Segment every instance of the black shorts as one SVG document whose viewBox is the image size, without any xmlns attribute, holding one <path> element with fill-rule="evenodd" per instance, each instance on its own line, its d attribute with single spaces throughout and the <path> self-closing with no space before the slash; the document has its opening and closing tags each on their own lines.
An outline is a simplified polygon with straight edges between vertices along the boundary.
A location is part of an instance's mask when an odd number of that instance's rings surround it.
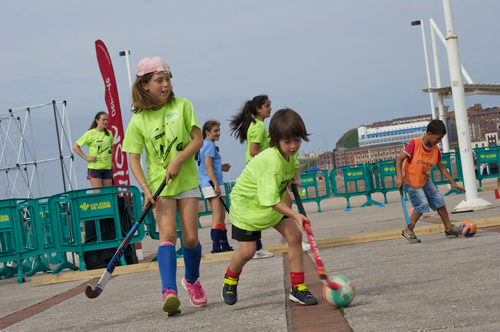
<svg viewBox="0 0 500 332">
<path fill-rule="evenodd" d="M 112 170 L 110 169 L 88 169 L 88 175 L 87 179 L 90 180 L 91 178 L 108 179 L 112 179 Z"/>
<path fill-rule="evenodd" d="M 233 225 L 232 226 L 232 239 L 243 242 L 253 242 L 260 239 L 261 237 L 261 231 L 249 231 L 241 229 Z"/>
<path fill-rule="evenodd" d="M 261 231 L 249 231 L 241 229 L 233 225 L 232 226 L 232 239 L 243 242 L 252 242 L 261 239 Z M 288 218 L 287 216 L 283 216 L 281 220 Z"/>
</svg>

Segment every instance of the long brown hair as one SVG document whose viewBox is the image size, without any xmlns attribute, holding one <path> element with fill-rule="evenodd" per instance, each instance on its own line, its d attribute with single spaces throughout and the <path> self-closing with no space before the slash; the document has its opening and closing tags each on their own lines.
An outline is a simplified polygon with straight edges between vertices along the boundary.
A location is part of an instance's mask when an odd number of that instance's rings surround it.
<svg viewBox="0 0 500 332">
<path fill-rule="evenodd" d="M 148 83 L 154 74 L 155 73 L 149 73 L 142 76 L 138 76 L 135 81 L 132 87 L 131 93 L 133 113 L 138 113 L 146 109 L 158 109 L 171 102 L 175 97 L 173 90 L 172 90 L 166 102 L 160 100 L 154 96 L 148 91 L 143 88 L 143 84 Z"/>
<path fill-rule="evenodd" d="M 89 130 L 95 129 L 97 127 L 97 123 L 96 120 L 99 120 L 101 116 L 102 115 L 106 115 L 107 113 L 103 111 L 99 112 L 95 115 L 95 118 L 90 127 Z M 110 135 L 108 130 L 105 128 L 104 127 L 104 131 L 107 136 L 109 136 Z"/>
<path fill-rule="evenodd" d="M 242 106 L 240 110 L 236 115 L 231 118 L 230 123 L 231 136 L 235 135 L 235 138 L 239 140 L 242 145 L 247 139 L 247 132 L 249 127 L 251 123 L 256 121 L 255 118 L 257 115 L 257 108 L 261 108 L 265 103 L 269 99 L 267 95 L 263 94 L 255 97 L 251 100 L 246 101 Z"/>
</svg>

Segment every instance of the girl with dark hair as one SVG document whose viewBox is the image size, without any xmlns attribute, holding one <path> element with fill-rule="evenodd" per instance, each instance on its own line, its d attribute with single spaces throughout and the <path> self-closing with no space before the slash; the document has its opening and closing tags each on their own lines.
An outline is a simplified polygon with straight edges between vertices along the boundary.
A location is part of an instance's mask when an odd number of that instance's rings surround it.
<svg viewBox="0 0 500 332">
<path fill-rule="evenodd" d="M 108 123 L 108 117 L 106 112 L 98 112 L 88 131 L 73 145 L 73 150 L 81 157 L 86 160 L 88 165 L 87 178 L 91 182 L 91 187 L 112 186 L 112 167 L 113 145 L 113 137 L 106 128 Z M 80 148 L 85 145 L 88 145 L 88 156 Z"/>
<path fill-rule="evenodd" d="M 204 142 L 203 146 L 200 150 L 198 157 L 198 174 L 202 191 L 204 196 L 210 203 L 212 210 L 212 220 L 211 235 L 213 248 L 212 253 L 216 253 L 230 251 L 234 249 L 229 245 L 227 237 L 227 231 L 225 225 L 225 212 L 224 207 L 220 199 L 224 200 L 226 195 L 223 179 L 223 171 L 228 172 L 231 166 L 230 164 L 222 164 L 220 155 L 218 149 L 215 145 L 215 141 L 219 141 L 220 137 L 220 123 L 215 120 L 210 120 L 205 123 L 203 127 L 203 134 Z M 211 180 L 213 184 L 213 188 L 210 182 Z"/>
<path fill-rule="evenodd" d="M 265 119 L 270 117 L 271 111 L 271 102 L 267 95 L 263 94 L 254 97 L 243 104 L 240 110 L 236 115 L 232 117 L 230 122 L 231 136 L 233 135 L 243 144 L 246 140 L 246 162 L 247 164 L 257 155 L 269 147 L 269 134 L 264 123 Z M 275 255 L 263 248 L 261 240 L 259 238 L 256 242 L 256 251 L 254 257 L 255 259 L 272 257 Z"/>
<path fill-rule="evenodd" d="M 181 313 L 177 290 L 176 273 L 177 263 L 175 247 L 177 241 L 176 212 L 179 213 L 184 251 L 185 272 L 181 282 L 184 289 L 188 290 L 191 304 L 196 307 L 205 307 L 208 301 L 199 280 L 202 249 L 198 237 L 198 215 L 199 183 L 194 156 L 202 146 L 203 140 L 200 125 L 193 110 L 193 106 L 189 100 L 174 96 L 171 80 L 172 76 L 169 66 L 160 57 L 148 57 L 139 62 L 136 69 L 136 80 L 132 88 L 133 116 L 127 128 L 122 150 L 129 153 L 130 166 L 134 176 L 144 190 L 144 204 L 152 202 L 154 216 L 159 228 L 159 245 L 157 256 L 163 294 L 162 308 L 170 316 Z M 167 184 L 157 200 L 153 201 L 153 194 L 165 178 Z M 146 152 L 147 175 L 145 177 L 140 161 L 144 147 Z"/>
<path fill-rule="evenodd" d="M 270 117 L 271 111 L 271 102 L 266 94 L 259 95 L 244 103 L 237 115 L 232 117 L 230 125 L 232 135 L 234 134 L 237 139 L 242 143 L 246 141 L 246 160 L 247 164 L 257 155 L 269 147 L 270 137 L 264 123 L 265 119 Z M 257 250 L 254 257 L 255 259 L 262 258 L 272 257 L 275 255 L 262 247 L 261 240 L 257 240 Z M 283 202 L 290 208 L 292 205 L 292 200 L 287 191 Z M 303 250 L 308 251 L 312 247 L 307 243 L 302 243 Z"/>
</svg>

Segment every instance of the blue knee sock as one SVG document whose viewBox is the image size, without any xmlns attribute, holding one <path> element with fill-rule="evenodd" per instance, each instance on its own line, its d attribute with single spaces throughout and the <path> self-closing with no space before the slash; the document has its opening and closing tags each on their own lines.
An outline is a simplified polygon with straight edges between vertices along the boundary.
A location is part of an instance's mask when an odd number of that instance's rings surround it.
<svg viewBox="0 0 500 332">
<path fill-rule="evenodd" d="M 198 246 L 192 249 L 184 247 L 183 254 L 185 265 L 185 278 L 188 283 L 194 284 L 199 277 L 199 273 L 200 263 L 201 259 L 202 247 L 200 243 L 198 243 Z"/>
<path fill-rule="evenodd" d="M 260 239 L 258 240 L 256 240 L 256 249 L 257 251 L 261 249 L 262 249 L 262 243 Z"/>
<path fill-rule="evenodd" d="M 228 242 L 227 233 L 227 229 L 225 229 L 221 231 L 220 242 L 222 249 L 228 250 L 232 248 L 231 247 Z"/>
<path fill-rule="evenodd" d="M 164 242 L 158 249 L 157 256 L 159 269 L 162 282 L 162 290 L 168 289 L 177 291 L 176 278 L 176 274 L 177 260 L 176 256 L 175 247 L 172 243 L 168 242 Z"/>
<path fill-rule="evenodd" d="M 215 252 L 220 252 L 221 250 L 221 230 L 219 229 L 211 229 L 211 236 L 213 248 L 214 253 Z"/>
</svg>

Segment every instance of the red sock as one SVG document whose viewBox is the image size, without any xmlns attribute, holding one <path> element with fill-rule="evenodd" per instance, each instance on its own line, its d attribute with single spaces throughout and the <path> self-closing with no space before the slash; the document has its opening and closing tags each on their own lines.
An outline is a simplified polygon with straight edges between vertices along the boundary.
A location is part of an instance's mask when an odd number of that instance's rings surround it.
<svg viewBox="0 0 500 332">
<path fill-rule="evenodd" d="M 226 273 L 227 276 L 233 278 L 239 278 L 239 274 L 240 275 L 242 271 L 241 271 L 237 273 L 233 273 L 230 269 L 230 267 L 228 267 Z"/>
<path fill-rule="evenodd" d="M 302 284 L 304 283 L 305 277 L 304 272 L 290 272 L 292 287 L 293 288 L 295 288 L 297 285 Z"/>
<path fill-rule="evenodd" d="M 219 224 L 216 224 L 215 227 L 215 229 L 221 229 L 222 230 L 223 225 Z"/>
</svg>

